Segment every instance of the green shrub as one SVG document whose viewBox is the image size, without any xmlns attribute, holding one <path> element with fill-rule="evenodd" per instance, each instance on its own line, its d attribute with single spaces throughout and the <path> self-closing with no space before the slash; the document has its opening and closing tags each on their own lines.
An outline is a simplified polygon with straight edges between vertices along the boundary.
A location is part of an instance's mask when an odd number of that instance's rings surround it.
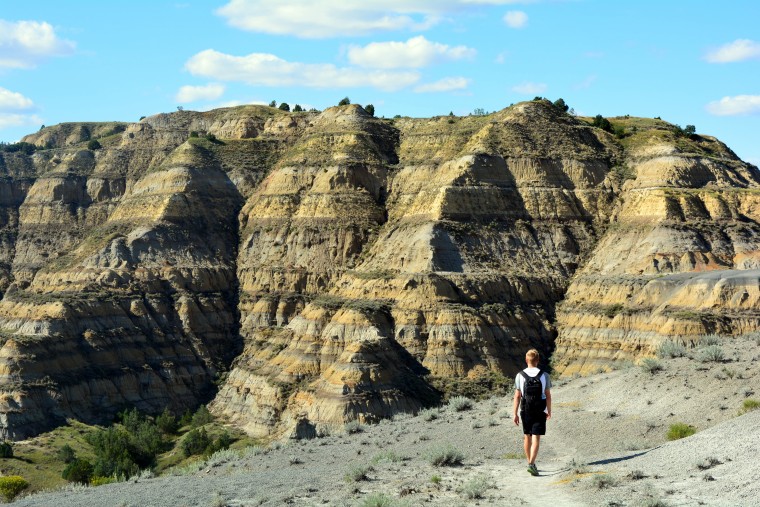
<svg viewBox="0 0 760 507">
<path fill-rule="evenodd" d="M 553 104 L 556 108 L 562 112 L 568 112 L 569 108 L 569 107 L 562 98 L 558 98 Z"/>
<path fill-rule="evenodd" d="M 210 413 L 205 405 L 201 405 L 193 415 L 192 417 L 191 424 L 194 428 L 197 428 L 213 421 L 213 417 Z"/>
<path fill-rule="evenodd" d="M 198 429 L 193 429 L 185 435 L 181 442 L 181 447 L 183 454 L 187 457 L 194 455 L 204 454 L 210 446 L 212 442 L 205 429 L 202 428 Z"/>
<path fill-rule="evenodd" d="M 645 358 L 640 361 L 640 365 L 643 370 L 651 374 L 653 374 L 659 371 L 663 370 L 663 366 L 660 361 L 654 358 Z"/>
<path fill-rule="evenodd" d="M 347 482 L 357 482 L 369 479 L 368 478 L 368 473 L 375 469 L 370 465 L 358 465 L 350 468 L 344 477 Z"/>
<path fill-rule="evenodd" d="M 695 427 L 684 423 L 675 423 L 670 426 L 666 436 L 668 440 L 676 440 L 684 438 L 693 435 L 697 431 Z"/>
<path fill-rule="evenodd" d="M 94 139 L 89 141 L 87 145 L 87 149 L 93 151 L 100 149 L 102 148 L 101 144 L 96 140 Z"/>
<path fill-rule="evenodd" d="M 374 456 L 372 460 L 373 463 L 378 463 L 382 461 L 388 461 L 392 463 L 396 463 L 402 461 L 404 458 L 391 450 L 387 450 L 380 453 Z"/>
<path fill-rule="evenodd" d="M 349 98 L 348 97 L 344 97 L 344 98 L 340 100 L 338 104 L 339 106 L 343 106 L 351 104 L 351 102 Z"/>
<path fill-rule="evenodd" d="M 232 439 L 230 435 L 227 431 L 223 431 L 220 436 L 215 439 L 207 450 L 207 454 L 211 454 L 228 449 L 232 443 Z"/>
<path fill-rule="evenodd" d="M 95 476 L 90 479 L 90 486 L 95 487 L 103 485 L 117 482 L 116 477 L 105 477 Z"/>
<path fill-rule="evenodd" d="M 278 108 L 283 111 L 288 112 L 290 111 L 290 107 L 288 103 L 284 102 L 280 104 Z"/>
<path fill-rule="evenodd" d="M 699 345 L 704 346 L 720 345 L 722 342 L 720 335 L 714 334 L 710 334 L 702 337 L 699 341 Z"/>
<path fill-rule="evenodd" d="M 164 434 L 171 435 L 176 433 L 178 429 L 178 423 L 176 417 L 166 408 L 160 415 L 156 417 L 155 422 L 156 425 Z"/>
<path fill-rule="evenodd" d="M 207 133 L 205 136 L 206 140 L 207 140 L 212 143 L 217 144 L 225 144 L 217 138 L 214 133 Z"/>
<path fill-rule="evenodd" d="M 20 476 L 5 476 L 0 478 L 0 493 L 4 498 L 8 502 L 12 501 L 18 494 L 29 486 L 29 483 Z"/>
<path fill-rule="evenodd" d="M 469 410 L 473 407 L 473 401 L 465 396 L 455 396 L 449 400 L 448 405 L 450 407 L 455 411 L 458 412 Z"/>
<path fill-rule="evenodd" d="M 93 465 L 88 460 L 82 459 L 73 459 L 64 469 L 62 473 L 62 478 L 70 482 L 86 484 L 89 484 L 93 475 Z"/>
<path fill-rule="evenodd" d="M 131 477 L 143 469 L 150 468 L 155 465 L 157 455 L 166 450 L 167 443 L 162 432 L 155 422 L 135 409 L 122 411 L 119 415 L 123 427 L 112 427 L 89 434 L 86 439 L 93 447 L 95 454 L 95 460 L 93 464 L 93 474 L 102 477 Z"/>
<path fill-rule="evenodd" d="M 293 109 L 293 112 L 302 112 L 303 110 L 302 106 L 298 104 L 296 104 Z"/>
<path fill-rule="evenodd" d="M 438 485 L 441 483 L 442 479 L 440 475 L 434 475 L 430 477 L 430 482 L 436 485 Z"/>
<path fill-rule="evenodd" d="M 368 105 L 364 106 L 365 111 L 371 116 L 374 116 L 375 114 L 375 107 L 371 104 L 366 104 Z"/>
<path fill-rule="evenodd" d="M 592 126 L 596 127 L 611 133 L 613 131 L 611 123 L 605 118 L 598 114 L 593 118 Z"/>
<path fill-rule="evenodd" d="M 468 499 L 480 499 L 484 497 L 486 491 L 494 486 L 489 477 L 482 475 L 474 477 L 460 486 L 457 490 L 458 492 Z"/>
<path fill-rule="evenodd" d="M 684 357 L 687 351 L 685 346 L 683 344 L 676 342 L 672 340 L 664 340 L 660 345 L 657 350 L 657 355 L 662 358 L 669 358 Z"/>
<path fill-rule="evenodd" d="M 716 345 L 708 345 L 699 351 L 698 355 L 698 359 L 702 362 L 720 362 L 724 360 L 725 354 L 723 350 L 720 346 Z"/>
<path fill-rule="evenodd" d="M 433 449 L 427 453 L 428 460 L 432 466 L 453 466 L 460 465 L 464 459 L 464 455 L 450 444 Z"/>
<path fill-rule="evenodd" d="M 431 408 L 432 409 L 427 409 L 420 412 L 419 414 L 423 419 L 424 421 L 429 422 L 430 422 L 439 418 L 439 412 L 437 409 Z"/>
<path fill-rule="evenodd" d="M 354 434 L 363 432 L 364 428 L 362 424 L 358 421 L 351 421 L 346 423 L 344 427 L 346 433 L 350 434 Z"/>
<path fill-rule="evenodd" d="M 138 473 L 140 467 L 136 462 L 133 449 L 130 443 L 130 435 L 126 430 L 114 427 L 110 427 L 90 434 L 85 439 L 92 445 L 96 456 L 93 466 L 93 474 L 100 476 L 115 476 L 128 478 Z"/>
<path fill-rule="evenodd" d="M 57 458 L 67 464 L 68 464 L 75 460 L 76 456 L 75 452 L 71 446 L 66 444 L 57 451 L 56 456 Z"/>
<path fill-rule="evenodd" d="M 199 133 L 196 131 L 191 131 L 189 135 L 190 138 L 197 138 L 199 137 Z"/>
<path fill-rule="evenodd" d="M 602 475 L 597 475 L 593 478 L 592 482 L 594 486 L 598 489 L 605 489 L 616 485 L 617 481 L 614 477 L 608 474 L 600 474 Z"/>
<path fill-rule="evenodd" d="M 742 407 L 739 412 L 740 415 L 756 410 L 760 409 L 760 401 L 753 399 L 745 399 L 742 404 Z"/>
<path fill-rule="evenodd" d="M 12 458 L 14 455 L 13 450 L 13 446 L 10 442 L 6 441 L 2 441 L 0 444 L 0 458 Z"/>
<path fill-rule="evenodd" d="M 393 504 L 393 499 L 389 497 L 383 493 L 376 492 L 367 496 L 362 502 L 360 507 L 391 507 Z"/>
<path fill-rule="evenodd" d="M 191 411 L 187 409 L 180 418 L 178 422 L 178 425 L 180 428 L 191 424 L 193 415 Z"/>
</svg>

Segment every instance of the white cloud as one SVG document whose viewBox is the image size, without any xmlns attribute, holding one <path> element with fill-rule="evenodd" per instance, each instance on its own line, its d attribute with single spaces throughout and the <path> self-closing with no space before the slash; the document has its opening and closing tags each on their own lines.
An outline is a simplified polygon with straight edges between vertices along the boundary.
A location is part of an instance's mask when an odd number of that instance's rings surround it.
<svg viewBox="0 0 760 507">
<path fill-rule="evenodd" d="M 447 77 L 432 83 L 423 84 L 416 87 L 414 91 L 419 93 L 442 92 L 461 90 L 466 89 L 470 83 L 469 79 L 462 77 Z"/>
<path fill-rule="evenodd" d="M 578 83 L 573 87 L 576 89 L 587 89 L 591 87 L 595 82 L 597 79 L 597 75 L 590 75 L 587 77 L 582 81 Z"/>
<path fill-rule="evenodd" d="M 389 69 L 396 68 L 419 68 L 443 62 L 475 57 L 476 50 L 465 46 L 451 47 L 447 45 L 429 41 L 423 35 L 411 38 L 405 42 L 374 42 L 362 47 L 356 46 L 351 46 L 348 51 L 348 58 L 351 63 L 364 67 Z"/>
<path fill-rule="evenodd" d="M 526 13 L 522 11 L 508 11 L 503 18 L 504 22 L 511 28 L 517 29 L 522 28 L 527 25 L 528 17 Z"/>
<path fill-rule="evenodd" d="M 363 35 L 374 32 L 404 30 L 423 30 L 435 25 L 448 16 L 486 5 L 501 5 L 532 2 L 509 0 L 365 0 L 357 1 L 335 0 L 230 0 L 227 4 L 217 10 L 218 14 L 226 18 L 229 24 L 243 30 L 308 38 L 324 38 Z"/>
<path fill-rule="evenodd" d="M 523 83 L 516 85 L 512 87 L 512 91 L 522 94 L 529 95 L 536 95 L 545 92 L 547 88 L 547 84 L 541 83 L 523 82 Z"/>
<path fill-rule="evenodd" d="M 412 71 L 394 71 L 376 70 L 368 71 L 364 69 L 345 67 L 337 67 L 331 64 L 311 64 L 286 61 L 272 54 L 254 53 L 244 56 L 235 56 L 222 53 L 209 49 L 196 54 L 187 61 L 185 67 L 191 74 L 223 81 L 240 81 L 250 85 L 275 87 L 290 86 L 300 86 L 318 88 L 372 87 L 387 91 L 398 90 L 414 84 L 420 80 L 419 73 Z"/>
<path fill-rule="evenodd" d="M 28 110 L 34 108 L 34 105 L 32 101 L 18 92 L 13 92 L 4 88 L 0 87 L 0 112 L 19 111 Z"/>
<path fill-rule="evenodd" d="M 44 123 L 43 119 L 36 115 L 31 115 L 12 113 L 6 113 L 0 112 L 0 130 L 5 128 L 25 126 L 28 125 L 39 125 Z"/>
<path fill-rule="evenodd" d="M 220 84 L 212 83 L 204 86 L 194 86 L 186 85 L 181 87 L 175 96 L 175 100 L 180 103 L 188 103 L 202 100 L 205 101 L 210 101 L 218 99 L 224 94 L 225 86 Z"/>
<path fill-rule="evenodd" d="M 11 22 L 0 19 L 0 67 L 15 68 L 31 68 L 45 58 L 55 56 L 65 56 L 71 54 L 76 46 L 73 42 L 58 38 L 52 26 L 46 22 L 28 21 Z"/>
<path fill-rule="evenodd" d="M 760 43 L 747 39 L 739 39 L 724 45 L 705 54 L 705 60 L 711 63 L 724 63 L 735 62 L 750 59 L 760 59 Z"/>
<path fill-rule="evenodd" d="M 749 115 L 760 114 L 760 95 L 739 95 L 734 97 L 726 96 L 719 100 L 708 103 L 706 108 L 709 113 L 719 116 L 726 116 Z"/>
</svg>

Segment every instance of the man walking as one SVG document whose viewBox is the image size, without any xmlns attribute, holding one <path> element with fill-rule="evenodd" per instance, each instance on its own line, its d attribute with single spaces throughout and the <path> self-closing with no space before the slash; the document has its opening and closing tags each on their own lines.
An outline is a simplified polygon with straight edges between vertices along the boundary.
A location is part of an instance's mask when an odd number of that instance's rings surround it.
<svg viewBox="0 0 760 507">
<path fill-rule="evenodd" d="M 537 367 L 540 357 L 537 349 L 531 349 L 526 354 L 526 362 L 528 367 L 518 373 L 515 380 L 515 390 L 513 406 L 514 421 L 515 425 L 519 425 L 521 417 L 524 435 L 524 449 L 528 464 L 528 472 L 534 476 L 539 475 L 535 462 L 539 450 L 540 438 L 546 431 L 546 422 L 551 416 L 551 395 L 550 390 L 551 382 L 548 374 Z M 518 415 L 518 406 L 520 410 Z"/>
</svg>

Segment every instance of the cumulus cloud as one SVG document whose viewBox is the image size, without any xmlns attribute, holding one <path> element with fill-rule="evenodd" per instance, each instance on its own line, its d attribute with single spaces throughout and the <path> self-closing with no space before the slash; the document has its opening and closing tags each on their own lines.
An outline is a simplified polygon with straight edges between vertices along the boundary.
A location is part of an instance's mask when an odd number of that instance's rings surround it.
<svg viewBox="0 0 760 507">
<path fill-rule="evenodd" d="M 217 13 L 227 19 L 228 23 L 238 28 L 251 31 L 308 38 L 322 38 L 363 35 L 376 32 L 402 30 L 423 30 L 435 25 L 447 16 L 487 5 L 502 5 L 529 2 L 510 0 L 367 0 L 352 2 L 341 0 L 230 0 L 227 4 L 218 9 Z"/>
<path fill-rule="evenodd" d="M 504 22 L 511 28 L 517 29 L 522 28 L 527 25 L 528 17 L 526 13 L 522 11 L 508 11 L 503 18 Z"/>
<path fill-rule="evenodd" d="M 387 91 L 395 91 L 415 84 L 420 78 L 419 73 L 412 71 L 402 71 L 368 70 L 352 67 L 340 67 L 330 64 L 310 64 L 298 62 L 290 62 L 271 54 L 263 53 L 254 53 L 244 56 L 229 55 L 209 49 L 196 54 L 187 61 L 185 67 L 191 74 L 223 81 L 237 81 L 256 86 L 280 87 L 285 86 L 301 86 L 317 88 L 329 88 L 372 87 Z"/>
<path fill-rule="evenodd" d="M 708 103 L 706 108 L 709 113 L 719 116 L 727 116 L 750 115 L 760 114 L 760 95 L 739 95 L 737 96 L 726 96 L 719 100 Z"/>
<path fill-rule="evenodd" d="M 453 91 L 466 89 L 470 83 L 469 79 L 462 77 L 447 77 L 432 83 L 423 84 L 415 87 L 414 91 L 420 93 L 443 92 Z"/>
<path fill-rule="evenodd" d="M 351 63 L 363 67 L 388 69 L 395 68 L 417 68 L 424 67 L 434 64 L 474 57 L 477 50 L 464 46 L 457 46 L 453 47 L 443 44 L 429 41 L 423 35 L 411 38 L 405 42 L 374 42 L 362 47 L 356 46 L 351 46 L 348 51 L 348 58 Z"/>
<path fill-rule="evenodd" d="M 728 63 L 751 59 L 760 59 L 760 43 L 747 39 L 739 39 L 708 52 L 705 56 L 705 60 L 711 63 Z"/>
<path fill-rule="evenodd" d="M 75 46 L 73 42 L 59 38 L 50 24 L 45 22 L 29 21 L 12 22 L 0 19 L 0 68 L 31 68 L 46 58 L 56 56 L 65 56 L 73 53 Z"/>
<path fill-rule="evenodd" d="M 188 103 L 202 100 L 207 101 L 215 100 L 219 98 L 224 94 L 225 86 L 220 84 L 212 83 L 204 86 L 193 86 L 187 85 L 181 87 L 175 96 L 175 100 L 180 103 Z"/>
<path fill-rule="evenodd" d="M 512 91 L 522 94 L 529 95 L 537 95 L 542 93 L 546 91 L 547 85 L 543 83 L 523 82 L 523 83 L 516 85 L 512 87 Z"/>
<path fill-rule="evenodd" d="M 43 119 L 37 115 L 22 114 L 14 113 L 8 113 L 0 112 L 0 130 L 12 127 L 18 127 L 30 125 L 39 125 L 45 122 Z"/>
<path fill-rule="evenodd" d="M 33 101 L 17 92 L 13 92 L 4 88 L 0 87 L 0 112 L 19 111 L 28 110 L 34 108 Z"/>
</svg>

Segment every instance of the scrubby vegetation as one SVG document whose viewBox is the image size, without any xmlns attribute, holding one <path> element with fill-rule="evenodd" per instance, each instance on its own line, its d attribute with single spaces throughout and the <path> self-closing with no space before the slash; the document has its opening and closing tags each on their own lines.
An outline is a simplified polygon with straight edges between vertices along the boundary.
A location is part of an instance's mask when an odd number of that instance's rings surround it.
<svg viewBox="0 0 760 507">
<path fill-rule="evenodd" d="M 739 413 L 740 415 L 756 410 L 760 409 L 760 401 L 755 399 L 745 399 L 742 404 L 742 408 L 741 408 Z"/>
<path fill-rule="evenodd" d="M 643 370 L 651 374 L 653 374 L 659 371 L 663 370 L 663 366 L 661 362 L 655 358 L 645 358 L 640 361 L 640 365 Z"/>
<path fill-rule="evenodd" d="M 673 423 L 669 428 L 666 436 L 668 440 L 676 440 L 684 438 L 695 434 L 697 430 L 694 426 L 683 423 Z"/>
<path fill-rule="evenodd" d="M 0 493 L 6 502 L 10 502 L 20 493 L 24 490 L 29 487 L 29 483 L 22 477 L 18 476 L 5 476 L 0 478 Z"/>
<path fill-rule="evenodd" d="M 461 465 L 464 460 L 464 454 L 450 444 L 429 450 L 427 455 L 429 463 L 434 466 L 452 466 Z"/>
<path fill-rule="evenodd" d="M 687 351 L 686 347 L 682 344 L 671 340 L 666 340 L 660 344 L 657 351 L 657 355 L 661 358 L 670 358 L 683 357 L 686 355 Z"/>
</svg>

